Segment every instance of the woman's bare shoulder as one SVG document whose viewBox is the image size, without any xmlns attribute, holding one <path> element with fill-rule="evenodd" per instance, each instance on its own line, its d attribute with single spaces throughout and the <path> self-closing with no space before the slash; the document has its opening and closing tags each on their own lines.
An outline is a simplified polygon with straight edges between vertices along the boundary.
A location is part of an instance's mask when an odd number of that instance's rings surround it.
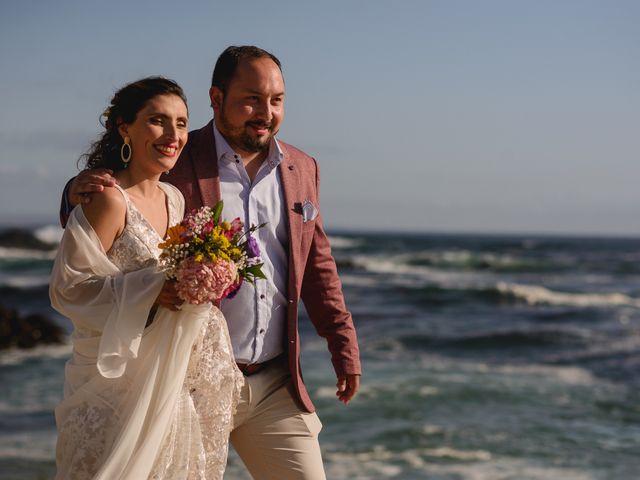
<svg viewBox="0 0 640 480">
<path fill-rule="evenodd" d="M 103 191 L 99 192 L 93 193 L 90 202 L 82 205 L 83 211 L 89 220 L 93 217 L 110 217 L 114 216 L 119 217 L 123 217 L 126 212 L 126 202 L 122 193 L 115 187 L 105 187 Z"/>
<path fill-rule="evenodd" d="M 92 194 L 91 201 L 86 204 L 82 204 L 83 213 L 93 228 L 100 239 L 105 251 L 109 249 L 113 242 L 120 234 L 124 228 L 126 221 L 126 213 L 127 207 L 125 199 L 122 192 L 116 187 L 106 187 L 103 191 Z"/>
</svg>

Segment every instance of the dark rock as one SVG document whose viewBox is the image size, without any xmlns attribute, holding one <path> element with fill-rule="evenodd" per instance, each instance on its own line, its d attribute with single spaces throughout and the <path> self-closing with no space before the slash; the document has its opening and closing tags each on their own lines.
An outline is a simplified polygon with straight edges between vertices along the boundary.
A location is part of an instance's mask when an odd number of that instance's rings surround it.
<svg viewBox="0 0 640 480">
<path fill-rule="evenodd" d="M 44 242 L 35 237 L 31 231 L 21 229 L 13 228 L 0 232 L 0 247 L 15 248 L 49 251 L 55 248 L 55 246 Z"/>
<path fill-rule="evenodd" d="M 0 350 L 12 347 L 23 348 L 32 348 L 38 345 L 47 344 L 60 344 L 64 343 L 65 331 L 52 320 L 46 316 L 41 314 L 32 314 L 25 316 L 20 316 L 16 310 L 12 309 L 8 309 L 0 306 Z"/>
</svg>

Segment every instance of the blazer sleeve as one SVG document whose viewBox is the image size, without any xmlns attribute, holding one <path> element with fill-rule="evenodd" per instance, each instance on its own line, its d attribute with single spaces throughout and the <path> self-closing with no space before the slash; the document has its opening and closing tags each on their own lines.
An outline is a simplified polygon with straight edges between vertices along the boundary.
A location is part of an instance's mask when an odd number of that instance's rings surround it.
<svg viewBox="0 0 640 480">
<path fill-rule="evenodd" d="M 69 202 L 69 192 L 70 186 L 75 177 L 72 177 L 66 184 L 63 190 L 61 200 L 60 210 L 59 214 L 61 227 L 65 228 L 70 216 L 71 212 L 73 209 Z"/>
<path fill-rule="evenodd" d="M 335 261 L 331 253 L 330 243 L 324 230 L 321 214 L 316 218 L 313 238 L 306 264 L 302 283 L 301 296 L 308 314 L 318 334 L 327 340 L 333 365 L 337 375 L 361 374 L 361 367 L 356 332 L 351 313 L 347 310 Z M 315 168 L 315 180 L 316 192 L 319 200 L 319 171 L 317 163 L 313 160 Z"/>
</svg>

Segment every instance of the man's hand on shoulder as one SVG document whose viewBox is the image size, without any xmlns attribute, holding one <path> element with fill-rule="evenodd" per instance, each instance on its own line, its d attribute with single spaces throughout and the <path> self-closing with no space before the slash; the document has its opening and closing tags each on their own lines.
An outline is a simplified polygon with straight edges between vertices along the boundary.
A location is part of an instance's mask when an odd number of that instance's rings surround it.
<svg viewBox="0 0 640 480">
<path fill-rule="evenodd" d="M 88 204 L 91 200 L 92 194 L 96 192 L 101 192 L 107 187 L 113 187 L 117 182 L 113 176 L 113 171 L 108 169 L 93 169 L 89 170 L 85 170 L 79 173 L 72 182 L 69 188 L 68 198 L 69 204 L 73 207 L 79 204 Z"/>
<path fill-rule="evenodd" d="M 337 385 L 337 390 L 336 395 L 339 401 L 343 402 L 346 405 L 351 401 L 356 394 L 359 389 L 360 379 L 360 375 L 344 375 L 338 377 Z"/>
</svg>

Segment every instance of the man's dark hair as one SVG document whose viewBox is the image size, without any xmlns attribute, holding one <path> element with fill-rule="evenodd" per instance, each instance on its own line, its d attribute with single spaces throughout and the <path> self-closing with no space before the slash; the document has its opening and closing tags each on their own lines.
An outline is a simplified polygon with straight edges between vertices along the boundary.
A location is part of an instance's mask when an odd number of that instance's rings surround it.
<svg viewBox="0 0 640 480">
<path fill-rule="evenodd" d="M 225 94 L 227 89 L 237 70 L 237 68 L 241 61 L 248 59 L 268 58 L 275 62 L 282 73 L 281 63 L 276 56 L 256 46 L 228 46 L 221 54 L 218 58 L 213 71 L 211 86 L 219 88 Z"/>
</svg>

